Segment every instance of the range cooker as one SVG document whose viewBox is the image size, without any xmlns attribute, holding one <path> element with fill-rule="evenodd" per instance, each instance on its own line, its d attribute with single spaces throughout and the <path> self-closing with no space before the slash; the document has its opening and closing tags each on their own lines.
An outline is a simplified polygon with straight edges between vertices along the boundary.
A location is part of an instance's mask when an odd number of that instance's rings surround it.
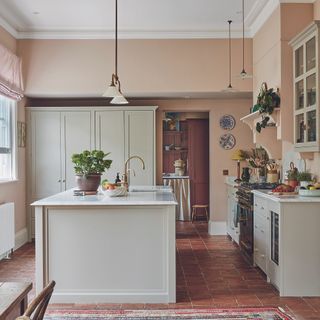
<svg viewBox="0 0 320 320">
<path fill-rule="evenodd" d="M 253 195 L 252 190 L 261 189 L 273 189 L 279 184 L 271 183 L 241 183 L 238 187 L 238 189 L 236 193 L 237 197 L 237 220 L 239 224 L 240 233 L 239 242 L 240 249 L 244 256 L 249 262 L 250 264 L 254 264 L 253 263 L 254 237 L 253 236 L 254 220 L 253 211 L 253 205 L 254 199 Z"/>
</svg>

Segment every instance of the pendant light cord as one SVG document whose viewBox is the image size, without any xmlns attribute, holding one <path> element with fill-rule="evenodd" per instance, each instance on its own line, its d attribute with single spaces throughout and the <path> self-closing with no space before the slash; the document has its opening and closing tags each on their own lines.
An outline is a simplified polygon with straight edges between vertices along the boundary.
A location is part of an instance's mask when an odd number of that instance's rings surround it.
<svg viewBox="0 0 320 320">
<path fill-rule="evenodd" d="M 229 28 L 229 86 L 227 87 L 232 88 L 231 81 L 231 62 L 232 64 L 231 57 L 231 26 L 232 20 L 228 20 Z"/>
<path fill-rule="evenodd" d="M 117 71 L 118 63 L 118 0 L 115 0 L 115 71 L 116 81 L 118 81 L 118 69 Z"/>
<path fill-rule="evenodd" d="M 244 0 L 242 0 L 242 49 L 243 53 L 242 51 L 243 57 L 242 57 L 243 59 L 242 60 L 243 64 L 243 68 L 242 72 L 245 73 L 244 64 L 244 58 L 245 48 L 244 39 L 245 35 L 244 26 Z"/>
</svg>

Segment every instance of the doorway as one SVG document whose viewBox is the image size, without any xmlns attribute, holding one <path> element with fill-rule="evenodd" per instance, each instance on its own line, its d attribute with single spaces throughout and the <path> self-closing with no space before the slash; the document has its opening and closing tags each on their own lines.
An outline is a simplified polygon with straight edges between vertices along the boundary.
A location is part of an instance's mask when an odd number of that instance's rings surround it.
<svg viewBox="0 0 320 320">
<path fill-rule="evenodd" d="M 202 221 L 207 220 L 205 209 L 209 212 L 209 112 L 163 112 L 163 142 L 162 151 L 163 183 L 172 187 L 176 196 L 178 203 L 176 219 L 182 221 L 190 221 L 192 218 L 192 213 L 194 205 L 207 206 L 207 208 L 203 208 L 197 209 L 197 214 L 196 219 Z"/>
</svg>

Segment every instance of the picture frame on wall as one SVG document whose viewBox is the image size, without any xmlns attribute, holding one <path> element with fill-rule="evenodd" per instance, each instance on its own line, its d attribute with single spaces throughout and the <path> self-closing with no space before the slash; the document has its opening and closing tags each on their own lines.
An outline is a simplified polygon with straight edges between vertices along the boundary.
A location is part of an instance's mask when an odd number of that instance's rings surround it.
<svg viewBox="0 0 320 320">
<path fill-rule="evenodd" d="M 17 143 L 18 147 L 23 148 L 27 147 L 26 146 L 26 124 L 27 123 L 18 121 L 17 124 Z"/>
</svg>

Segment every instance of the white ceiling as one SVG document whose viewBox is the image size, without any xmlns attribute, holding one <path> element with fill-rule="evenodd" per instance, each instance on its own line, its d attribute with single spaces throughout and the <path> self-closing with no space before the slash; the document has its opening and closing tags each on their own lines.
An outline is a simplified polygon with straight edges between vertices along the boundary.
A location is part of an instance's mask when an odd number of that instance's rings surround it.
<svg viewBox="0 0 320 320">
<path fill-rule="evenodd" d="M 227 38 L 228 19 L 233 20 L 233 37 L 241 37 L 241 0 L 118 0 L 119 24 L 119 37 L 124 38 Z M 107 38 L 114 38 L 114 0 L 0 0 L 0 25 L 17 38 Z M 280 2 L 313 2 L 313 0 L 290 1 L 284 0 L 245 0 L 245 13 L 246 35 L 251 36 L 255 33 Z"/>
</svg>

